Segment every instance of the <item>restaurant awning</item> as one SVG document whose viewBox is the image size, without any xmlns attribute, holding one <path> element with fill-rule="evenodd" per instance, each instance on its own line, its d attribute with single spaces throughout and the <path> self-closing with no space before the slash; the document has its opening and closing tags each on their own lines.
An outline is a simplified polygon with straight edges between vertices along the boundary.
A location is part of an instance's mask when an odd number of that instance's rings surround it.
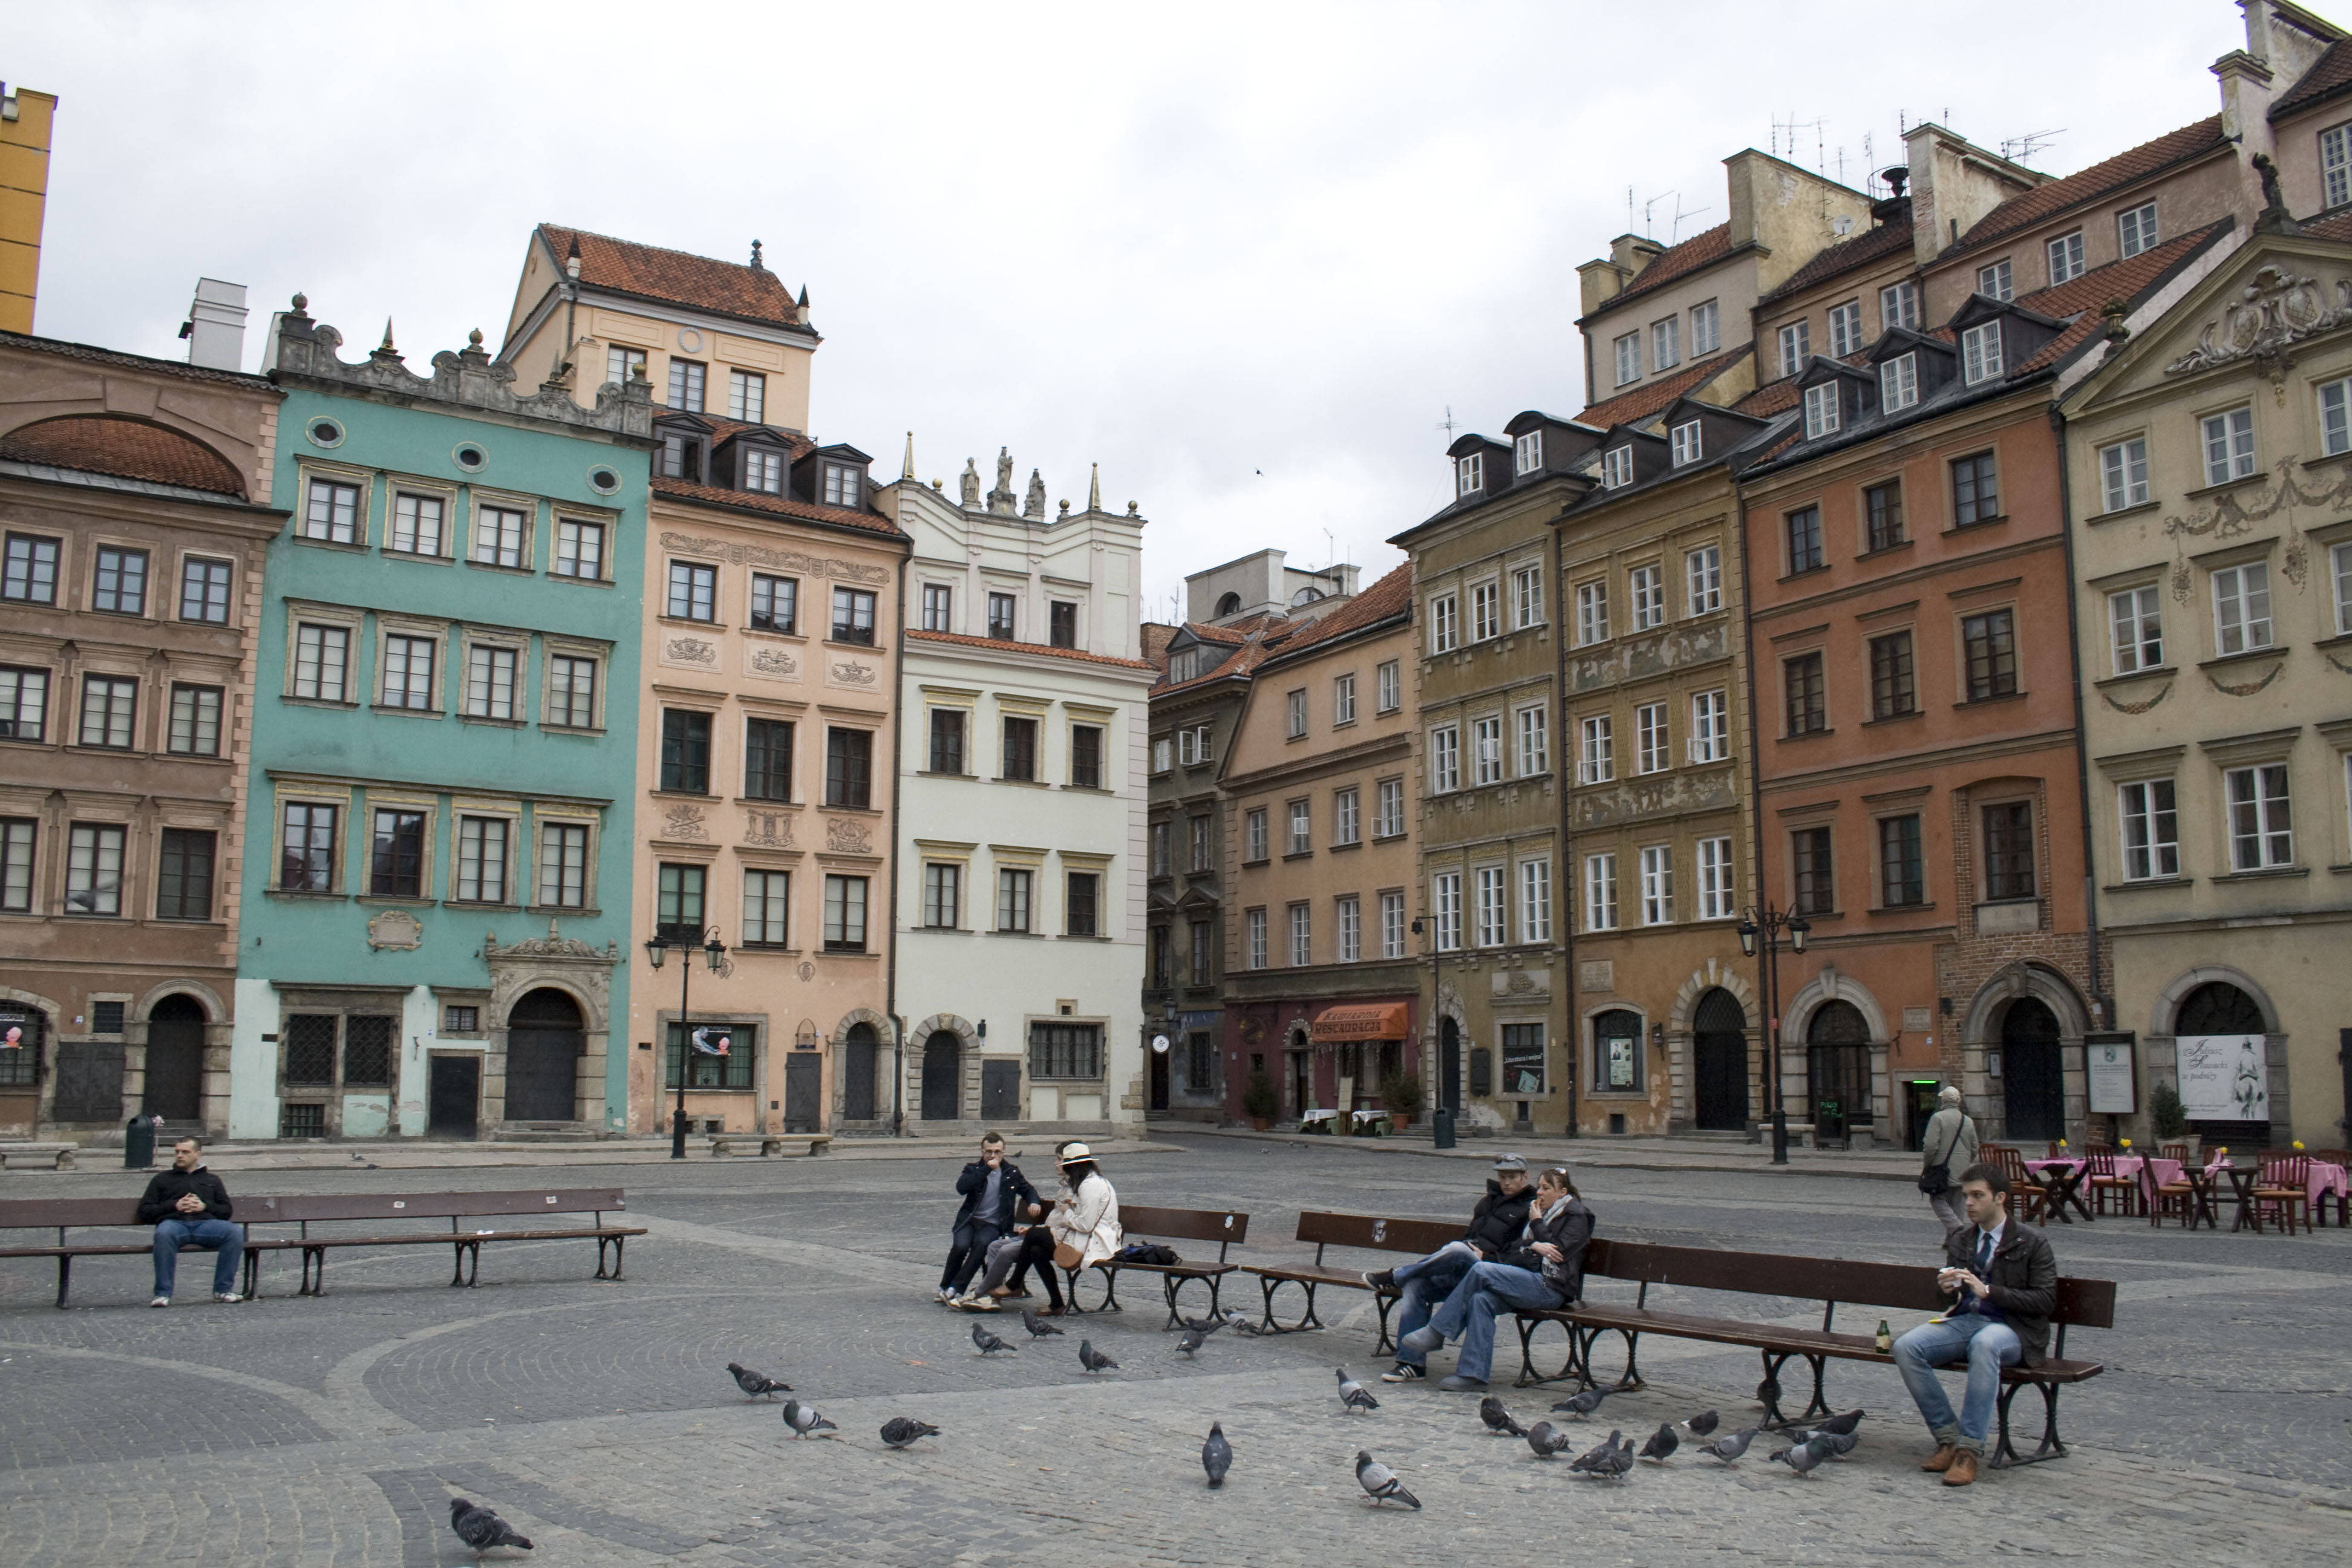
<svg viewBox="0 0 2352 1568">
<path fill-rule="evenodd" d="M 1339 1043 L 1370 1040 L 1402 1039 L 1407 1034 L 1406 1009 L 1403 1004 L 1381 1005 L 1344 1005 L 1328 1007 L 1311 1024 L 1311 1038 L 1317 1043 Z"/>
</svg>

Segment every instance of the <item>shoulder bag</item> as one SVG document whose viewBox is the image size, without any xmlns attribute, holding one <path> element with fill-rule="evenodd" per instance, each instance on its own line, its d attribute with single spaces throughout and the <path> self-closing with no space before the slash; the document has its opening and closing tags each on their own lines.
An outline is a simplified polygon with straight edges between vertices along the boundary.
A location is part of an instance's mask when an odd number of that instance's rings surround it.
<svg viewBox="0 0 2352 1568">
<path fill-rule="evenodd" d="M 1924 1194 L 1931 1196 L 1940 1195 L 1952 1188 L 1948 1170 L 1948 1162 L 1967 1127 L 1968 1120 L 1964 1112 L 1955 1126 L 1955 1130 L 1944 1153 L 1926 1164 L 1917 1181 L 1918 1190 Z"/>
</svg>

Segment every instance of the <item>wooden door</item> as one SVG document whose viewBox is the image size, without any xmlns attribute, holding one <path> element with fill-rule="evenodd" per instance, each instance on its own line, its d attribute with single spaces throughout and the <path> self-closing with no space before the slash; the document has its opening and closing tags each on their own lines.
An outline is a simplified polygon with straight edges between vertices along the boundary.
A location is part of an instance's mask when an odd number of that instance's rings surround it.
<svg viewBox="0 0 2352 1568">
<path fill-rule="evenodd" d="M 820 1053 L 813 1050 L 789 1052 L 785 1058 L 785 1080 L 783 1102 L 784 1129 L 787 1132 L 814 1133 L 822 1131 L 822 1110 L 821 1100 L 822 1064 Z"/>
<path fill-rule="evenodd" d="M 481 1058 L 469 1055 L 436 1055 L 429 1059 L 427 1135 L 434 1138 L 471 1139 L 478 1136 Z"/>
</svg>

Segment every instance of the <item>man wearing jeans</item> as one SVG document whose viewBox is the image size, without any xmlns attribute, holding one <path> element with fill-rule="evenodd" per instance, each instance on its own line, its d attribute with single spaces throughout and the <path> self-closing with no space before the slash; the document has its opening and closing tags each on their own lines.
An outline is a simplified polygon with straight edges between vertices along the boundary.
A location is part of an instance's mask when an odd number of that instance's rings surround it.
<svg viewBox="0 0 2352 1568">
<path fill-rule="evenodd" d="M 1545 1171 L 1536 1190 L 1526 1230 L 1502 1259 L 1475 1263 L 1424 1325 L 1400 1337 L 1400 1357 L 1423 1358 L 1456 1333 L 1463 1339 L 1455 1372 L 1438 1385 L 1450 1393 L 1485 1388 L 1490 1369 L 1496 1316 L 1508 1310 L 1553 1310 L 1580 1295 L 1582 1256 L 1593 1231 L 1593 1216 L 1579 1199 L 1565 1167 Z"/>
<path fill-rule="evenodd" d="M 197 1140 L 184 1137 L 174 1143 L 173 1166 L 152 1177 L 138 1205 L 139 1222 L 153 1224 L 154 1309 L 171 1305 L 179 1250 L 184 1244 L 217 1252 L 214 1285 L 215 1300 L 233 1304 L 241 1299 L 235 1288 L 244 1246 L 243 1227 L 232 1223 L 233 1205 L 220 1180 L 202 1163 Z"/>
<path fill-rule="evenodd" d="M 2012 1364 L 2036 1365 L 2044 1361 L 2058 1274 L 2047 1237 L 2007 1223 L 2008 1178 L 1996 1167 L 1975 1163 L 1960 1173 L 1959 1187 L 1969 1226 L 1947 1236 L 1947 1266 L 1938 1271 L 1937 1283 L 1950 1303 L 1944 1315 L 1903 1334 L 1892 1352 L 1904 1381 L 1938 1447 L 1921 1468 L 1942 1473 L 1947 1486 L 1967 1486 L 1977 1479 L 1988 1429 L 1995 1414 L 2003 1367 Z M 1935 1368 L 1965 1363 L 1967 1381 L 1961 1411 L 1956 1420 Z"/>
<path fill-rule="evenodd" d="M 1486 1195 L 1476 1204 L 1466 1236 L 1423 1258 L 1392 1269 L 1365 1273 L 1365 1283 L 1375 1290 L 1397 1289 L 1402 1297 L 1395 1331 L 1400 1341 L 1426 1323 L 1433 1305 L 1446 1299 L 1475 1263 L 1499 1258 L 1515 1242 L 1526 1221 L 1532 1197 L 1527 1164 L 1521 1156 L 1507 1152 L 1496 1160 Z M 1417 1381 L 1425 1375 L 1422 1357 L 1401 1351 L 1395 1366 L 1381 1378 L 1390 1384 Z"/>
</svg>

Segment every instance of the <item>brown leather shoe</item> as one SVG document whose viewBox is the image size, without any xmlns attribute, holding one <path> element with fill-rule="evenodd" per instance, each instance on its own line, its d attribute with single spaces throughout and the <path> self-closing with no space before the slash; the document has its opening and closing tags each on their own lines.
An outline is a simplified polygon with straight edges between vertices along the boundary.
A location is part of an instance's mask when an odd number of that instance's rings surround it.
<svg viewBox="0 0 2352 1568">
<path fill-rule="evenodd" d="M 1971 1451 L 1961 1450 L 1958 1452 L 1944 1476 L 1943 1484 L 1948 1487 L 1958 1487 L 1972 1484 L 1978 1478 L 1979 1456 Z"/>
<path fill-rule="evenodd" d="M 1938 1447 L 1934 1455 L 1921 1465 L 1922 1470 L 1929 1472 L 1947 1472 L 1951 1468 L 1959 1452 L 1956 1447 L 1950 1445 L 1943 1445 Z"/>
</svg>

